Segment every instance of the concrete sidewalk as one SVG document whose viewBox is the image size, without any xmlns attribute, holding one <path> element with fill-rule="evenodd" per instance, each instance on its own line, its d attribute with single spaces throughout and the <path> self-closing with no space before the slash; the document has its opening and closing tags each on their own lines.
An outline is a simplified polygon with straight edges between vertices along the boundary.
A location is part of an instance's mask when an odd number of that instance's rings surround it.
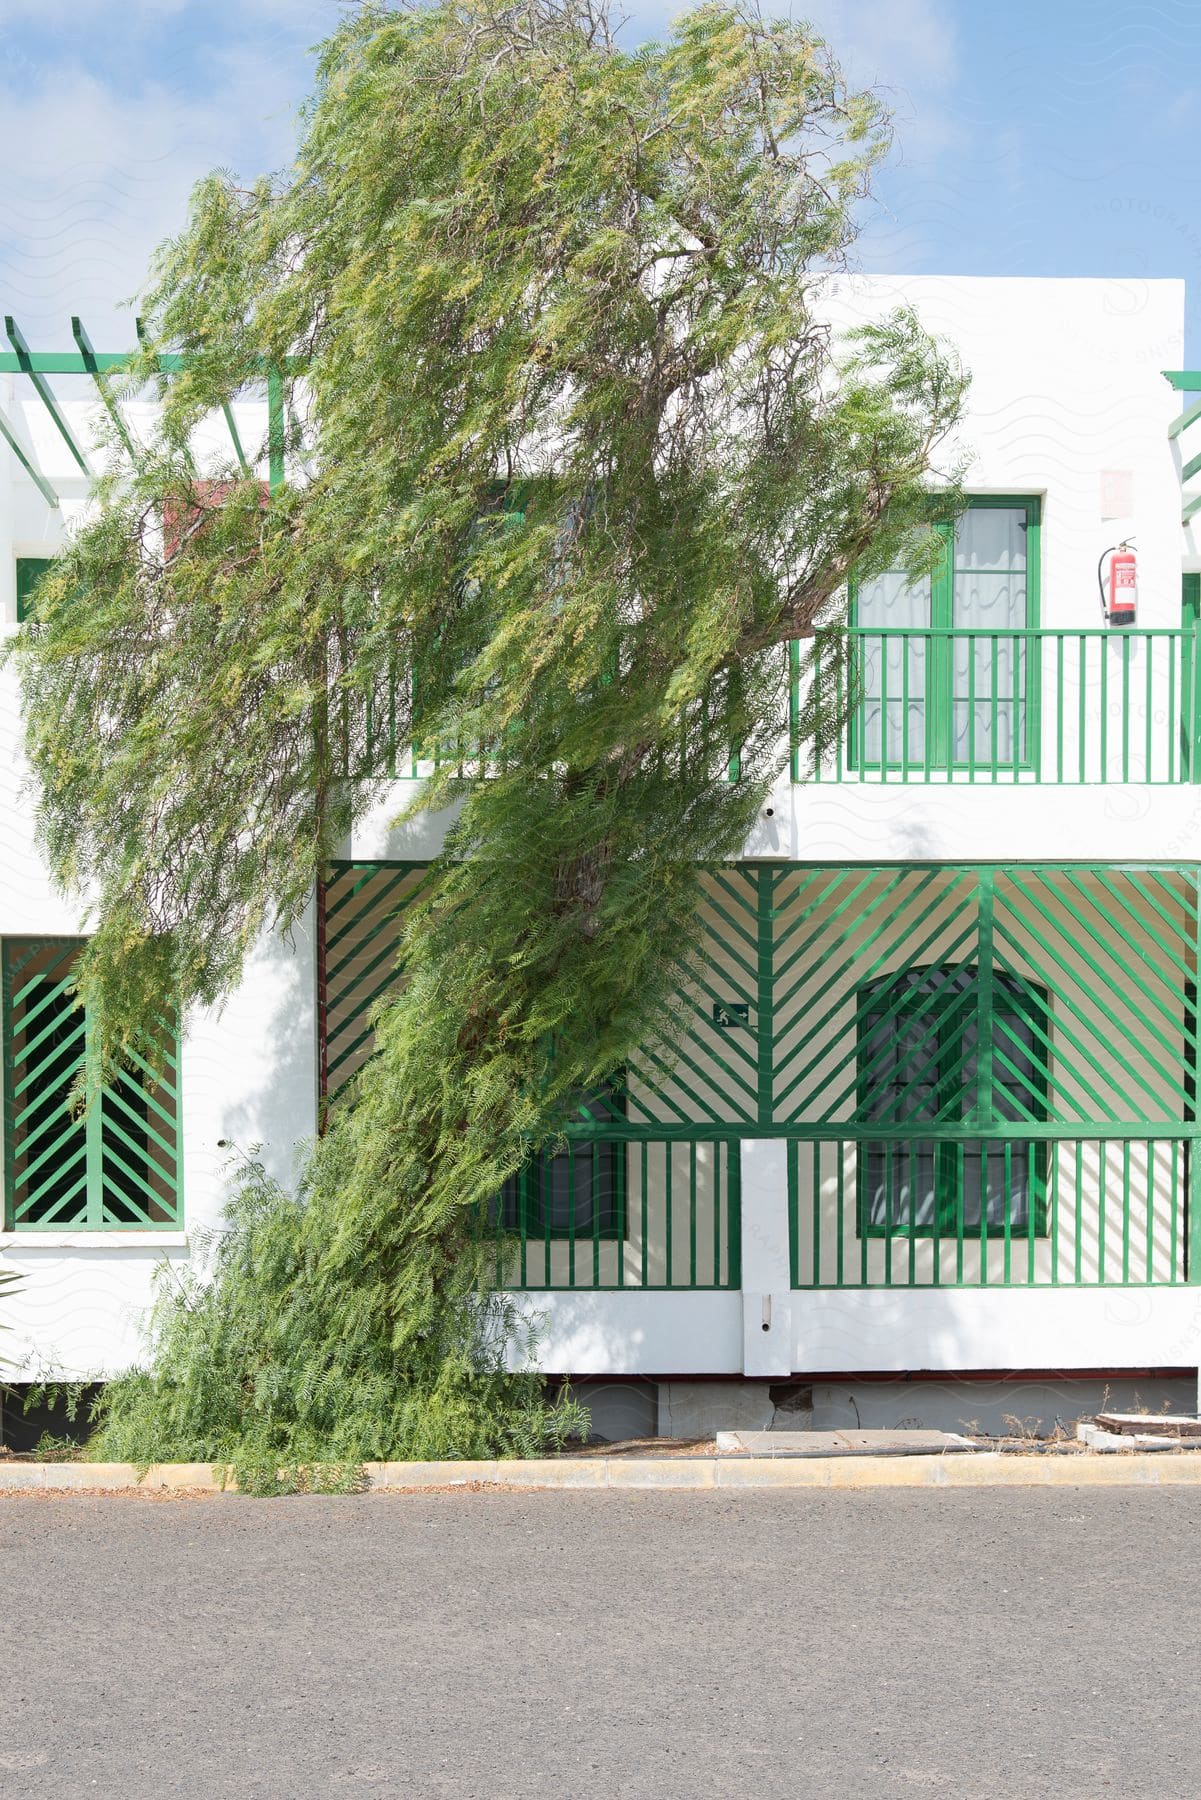
<svg viewBox="0 0 1201 1800">
<path fill-rule="evenodd" d="M 858 1453 L 811 1456 L 698 1455 L 671 1457 L 591 1456 L 533 1460 L 374 1463 L 364 1465 L 364 1486 L 372 1490 L 435 1491 L 459 1487 L 560 1490 L 946 1489 L 1044 1487 L 1201 1486 L 1201 1451 L 1096 1453 L 1068 1448 L 1033 1452 L 951 1450 L 945 1454 L 882 1455 Z M 110 1493 L 125 1491 L 235 1492 L 234 1483 L 219 1480 L 210 1464 L 154 1464 L 143 1474 L 132 1464 L 35 1462 L 0 1461 L 0 1495 L 49 1492 Z"/>
</svg>

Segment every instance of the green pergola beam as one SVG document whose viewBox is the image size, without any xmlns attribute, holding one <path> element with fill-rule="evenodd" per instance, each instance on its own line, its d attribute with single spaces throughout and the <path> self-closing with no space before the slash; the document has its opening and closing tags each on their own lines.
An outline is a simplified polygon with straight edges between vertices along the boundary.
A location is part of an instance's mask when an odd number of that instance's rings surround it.
<svg viewBox="0 0 1201 1800">
<path fill-rule="evenodd" d="M 72 333 L 103 403 L 110 416 L 131 459 L 136 463 L 137 453 L 118 406 L 110 391 L 106 380 L 99 368 L 96 356 L 85 328 L 80 318 L 73 315 L 71 319 Z"/>
<path fill-rule="evenodd" d="M 245 455 L 231 407 L 228 402 L 222 402 L 222 409 L 240 468 L 244 476 L 248 477 L 253 473 Z"/>
<path fill-rule="evenodd" d="M 28 375 L 81 471 L 91 479 L 92 472 L 45 378 L 50 375 L 86 375 L 93 380 L 130 456 L 136 460 L 138 450 L 104 378 L 133 368 L 150 348 L 143 320 L 135 320 L 139 347 L 138 351 L 107 352 L 95 350 L 79 317 L 71 316 L 76 351 L 31 351 L 12 316 L 5 315 L 5 328 L 12 349 L 0 352 L 0 373 Z M 276 363 L 266 358 L 253 359 L 251 368 L 267 382 L 269 475 L 272 493 L 284 487 L 286 430 L 283 375 L 303 372 L 309 359 L 291 355 Z M 2 434 L 50 504 L 58 506 L 58 497 L 44 477 L 34 468 L 7 420 Z M 161 374 L 186 370 L 196 359 L 191 352 L 153 352 L 154 366 Z M 229 402 L 221 407 L 239 465 L 245 477 L 253 474 Z"/>
<path fill-rule="evenodd" d="M 267 375 L 268 414 L 269 487 L 272 494 L 282 490 L 285 480 L 285 425 L 282 378 L 278 369 L 270 368 Z"/>
<path fill-rule="evenodd" d="M 51 375 L 90 375 L 93 369 L 80 353 L 63 351 L 19 353 L 15 351 L 0 351 L 0 373 L 17 373 Z M 103 374 L 128 370 L 138 358 L 138 352 L 108 352 L 95 351 L 93 355 L 96 369 Z M 175 372 L 188 367 L 194 359 L 186 353 L 159 352 L 156 359 L 158 368 L 165 372 Z M 284 360 L 284 370 L 289 373 L 298 373 L 304 369 L 307 359 L 290 356 Z M 271 366 L 266 359 L 258 359 L 254 365 L 258 373 L 265 373 Z"/>
<path fill-rule="evenodd" d="M 76 352 L 40 352 L 30 351 L 23 355 L 12 350 L 0 352 L 0 373 L 33 373 L 47 375 L 90 374 L 91 370 L 83 356 Z M 94 352 L 94 359 L 97 369 L 102 373 L 112 373 L 127 369 L 135 358 L 130 352 L 114 353 Z"/>
<path fill-rule="evenodd" d="M 28 375 L 34 387 L 83 474 L 90 478 L 92 473 L 83 452 L 74 437 L 42 372 L 35 369 L 28 346 L 13 317 L 5 315 L 5 330 L 19 363 L 20 371 Z"/>
<path fill-rule="evenodd" d="M 1182 515 L 1182 523 L 1187 525 L 1201 507 L 1201 493 L 1188 500 L 1184 507 Z"/>
<path fill-rule="evenodd" d="M 0 409 L 0 434 L 6 441 L 49 505 L 54 508 L 59 507 L 59 498 L 55 490 L 35 466 L 19 441 L 10 422 L 4 413 Z"/>
<path fill-rule="evenodd" d="M 1201 391 L 1201 371 L 1162 371 L 1163 376 L 1173 388 L 1179 391 L 1194 392 Z"/>
<path fill-rule="evenodd" d="M 1190 406 L 1169 425 L 1168 432 L 1169 439 L 1174 439 L 1199 418 L 1201 418 L 1201 399 Z"/>
</svg>

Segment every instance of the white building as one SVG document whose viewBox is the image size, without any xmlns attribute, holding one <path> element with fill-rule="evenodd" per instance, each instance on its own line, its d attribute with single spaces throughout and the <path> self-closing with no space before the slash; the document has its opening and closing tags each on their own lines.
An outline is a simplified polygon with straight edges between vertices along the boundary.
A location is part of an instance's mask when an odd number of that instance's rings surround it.
<svg viewBox="0 0 1201 1800">
<path fill-rule="evenodd" d="M 812 1410 L 817 1422 L 1075 1417 L 1108 1384 L 1115 1398 L 1192 1402 L 1201 1351 L 1201 1134 L 1197 1123 L 1201 909 L 1201 672 L 1196 661 L 1201 551 L 1187 522 L 1201 375 L 1182 374 L 1183 283 L 1164 281 L 844 278 L 830 304 L 848 322 L 911 301 L 928 326 L 955 339 L 974 378 L 964 438 L 972 506 L 946 538 L 946 566 L 916 591 L 887 576 L 851 597 L 858 702 L 814 770 L 799 751 L 739 863 L 710 873 L 706 941 L 694 961 L 692 1039 L 666 1081 L 649 1050 L 630 1067 L 623 1115 L 581 1124 L 570 1150 L 535 1164 L 504 1202 L 521 1247 L 502 1277 L 540 1319 L 542 1367 L 591 1382 L 599 1427 L 686 1430 Z M 185 1261 L 221 1214 L 226 1141 L 262 1144 L 269 1167 L 289 1180 L 297 1149 L 370 1050 L 367 1008 L 391 978 L 397 917 L 438 847 L 436 820 L 401 837 L 388 826 L 419 767 L 403 753 L 293 941 L 265 943 L 225 1010 L 188 1021 L 181 1045 L 80 1125 L 61 1112 L 62 1079 L 87 1030 L 61 986 L 83 923 L 50 886 L 34 845 L 13 671 L 0 672 L 0 932 L 4 988 L 5 1265 L 28 1276 L 8 1312 L 24 1367 L 100 1376 L 133 1359 L 156 1264 Z M 64 401 L 65 435 L 31 381 L 81 367 L 77 358 L 14 351 L 0 360 L 0 398 L 12 448 L 0 448 L 0 617 L 12 632 L 37 559 L 51 556 L 88 490 L 67 438 L 86 444 L 96 399 Z M 1107 624 L 1098 592 L 1098 560 L 1130 539 L 1138 556 L 1137 621 Z M 240 435 L 259 442 L 263 419 L 248 405 Z"/>
</svg>

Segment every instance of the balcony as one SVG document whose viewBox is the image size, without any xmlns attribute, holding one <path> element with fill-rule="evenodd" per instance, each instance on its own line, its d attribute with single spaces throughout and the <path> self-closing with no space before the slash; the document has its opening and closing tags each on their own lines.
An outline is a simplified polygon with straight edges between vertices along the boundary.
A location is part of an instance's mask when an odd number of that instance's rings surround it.
<svg viewBox="0 0 1201 1800">
<path fill-rule="evenodd" d="M 793 781 L 926 784 L 1099 786 L 1132 783 L 1167 786 L 1196 780 L 1201 769 L 1201 696 L 1197 629 L 1044 629 L 868 628 L 825 634 L 792 647 L 790 712 Z"/>
</svg>

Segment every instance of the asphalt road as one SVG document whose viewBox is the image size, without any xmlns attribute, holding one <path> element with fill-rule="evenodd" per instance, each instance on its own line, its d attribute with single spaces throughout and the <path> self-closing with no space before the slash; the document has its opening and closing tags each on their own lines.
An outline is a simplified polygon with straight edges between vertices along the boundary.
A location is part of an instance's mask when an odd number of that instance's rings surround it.
<svg viewBox="0 0 1201 1800">
<path fill-rule="evenodd" d="M 1201 1793 L 1198 1753 L 1201 1495 L 1135 1489 L 848 1494 L 447 1494 L 288 1499 L 5 1498 L 0 1504 L 4 1592 L 0 1795 L 7 1796 L 539 1796 L 1023 1796 L 1191 1796 Z"/>
</svg>

